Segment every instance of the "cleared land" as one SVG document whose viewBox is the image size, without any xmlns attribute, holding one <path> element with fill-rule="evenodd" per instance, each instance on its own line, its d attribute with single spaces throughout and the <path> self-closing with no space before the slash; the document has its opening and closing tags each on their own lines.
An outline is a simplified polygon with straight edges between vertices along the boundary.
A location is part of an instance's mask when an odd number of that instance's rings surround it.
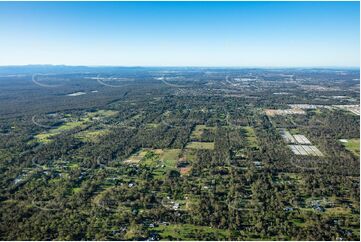
<svg viewBox="0 0 361 242">
<path fill-rule="evenodd" d="M 205 226 L 200 226 L 189 224 L 174 224 L 172 225 L 161 225 L 153 230 L 153 231 L 157 231 L 162 237 L 163 238 L 167 240 L 193 240 L 197 238 L 197 234 L 200 235 L 207 235 L 209 239 L 210 238 L 219 238 L 223 239 L 221 240 L 226 240 L 229 236 L 229 231 L 220 229 L 212 228 Z M 201 239 L 201 237 L 198 238 Z"/>
<path fill-rule="evenodd" d="M 299 155 L 321 156 L 323 156 L 323 153 L 315 146 L 311 145 L 312 143 L 303 135 L 295 134 L 293 135 L 292 136 L 290 132 L 285 129 L 280 129 L 280 133 L 285 142 L 292 145 L 288 145 L 288 146 L 294 154 Z"/>
<path fill-rule="evenodd" d="M 350 139 L 346 141 L 348 142 L 343 142 L 343 144 L 347 150 L 351 151 L 355 156 L 359 157 L 360 155 L 360 139 L 354 138 L 356 139 Z"/>
<path fill-rule="evenodd" d="M 101 137 L 109 133 L 109 130 L 103 129 L 105 130 L 88 130 L 80 132 L 75 135 L 75 137 L 80 139 L 81 140 L 85 142 L 91 142 L 95 143 L 100 141 L 100 137 Z"/>
<path fill-rule="evenodd" d="M 285 129 L 280 129 L 280 133 L 282 137 L 286 143 L 297 144 L 301 144 L 301 145 L 305 144 L 307 145 L 311 145 L 311 143 L 304 135 L 296 134 L 292 135 L 290 132 Z"/>
<path fill-rule="evenodd" d="M 63 116 L 70 119 L 59 126 L 55 126 L 51 129 L 46 132 L 41 133 L 34 136 L 35 141 L 42 143 L 48 143 L 52 141 L 52 138 L 63 133 L 63 132 L 70 131 L 76 128 L 86 128 L 91 122 L 91 120 L 96 119 L 111 117 L 117 114 L 118 112 L 110 110 L 99 110 L 95 112 L 88 112 L 83 116 L 79 118 L 75 118 L 72 121 L 70 115 L 65 115 Z M 101 132 L 89 132 L 83 131 L 86 133 L 79 134 L 78 138 L 82 138 L 88 141 L 95 140 L 96 135 L 101 135 Z"/>
<path fill-rule="evenodd" d="M 205 125 L 196 125 L 194 130 L 192 131 L 191 136 L 191 140 L 196 141 L 200 141 L 202 138 L 202 134 L 203 134 L 205 130 L 213 130 L 216 128 L 214 127 L 208 127 Z"/>
<path fill-rule="evenodd" d="M 249 147 L 256 148 L 258 148 L 257 139 L 257 137 L 256 136 L 253 128 L 249 126 L 245 126 L 247 127 L 242 127 L 246 132 L 247 139 Z"/>
<path fill-rule="evenodd" d="M 295 139 L 294 138 L 289 132 L 289 131 L 284 130 L 286 129 L 281 129 L 280 131 L 281 135 L 286 143 L 296 143 Z"/>
<path fill-rule="evenodd" d="M 303 135 L 293 135 L 294 139 L 296 140 L 298 144 L 311 144 L 311 142 Z"/>
<path fill-rule="evenodd" d="M 191 164 L 186 167 L 181 167 L 177 168 L 177 163 L 181 160 L 186 160 L 187 162 L 192 163 L 193 156 L 191 154 L 188 150 L 174 149 L 159 149 L 143 148 L 133 154 L 125 160 L 124 159 L 124 164 L 138 164 L 142 166 L 151 167 L 156 169 L 153 170 L 153 174 L 156 178 L 163 179 L 169 170 L 179 170 L 181 174 L 188 174 L 191 168 Z M 183 157 L 182 159 L 179 157 Z"/>
<path fill-rule="evenodd" d="M 291 149 L 294 154 L 299 155 L 304 155 L 319 156 L 323 156 L 322 152 L 318 150 L 318 148 L 314 146 L 304 145 L 288 145 Z"/>
<path fill-rule="evenodd" d="M 66 131 L 67 131 L 80 127 L 84 126 L 85 123 L 82 121 L 76 121 L 72 122 L 67 122 L 56 128 L 52 129 L 49 131 L 45 133 L 41 133 L 34 136 L 37 142 L 44 143 L 48 143 L 52 141 L 51 138 L 52 138 Z"/>
<path fill-rule="evenodd" d="M 272 116 L 281 115 L 287 115 L 298 114 L 302 114 L 302 115 L 306 113 L 305 111 L 301 109 L 296 108 L 294 109 L 266 109 L 265 111 L 266 115 L 272 117 Z"/>
<path fill-rule="evenodd" d="M 186 148 L 189 149 L 198 149 L 213 150 L 214 148 L 214 142 L 191 142 L 187 144 Z"/>
<path fill-rule="evenodd" d="M 148 152 L 148 150 L 142 149 L 136 152 L 136 153 L 132 155 L 127 159 L 123 162 L 126 163 L 139 163 L 145 156 Z"/>
</svg>

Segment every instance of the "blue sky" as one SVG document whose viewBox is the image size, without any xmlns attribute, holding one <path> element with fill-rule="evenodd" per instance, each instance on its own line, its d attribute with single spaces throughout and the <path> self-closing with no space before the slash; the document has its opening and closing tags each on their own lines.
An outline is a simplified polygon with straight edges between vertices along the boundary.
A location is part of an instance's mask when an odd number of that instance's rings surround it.
<svg viewBox="0 0 361 242">
<path fill-rule="evenodd" d="M 0 2 L 0 65 L 43 64 L 143 66 L 240 66 L 279 67 L 310 66 L 359 66 L 360 52 L 360 10 L 359 2 L 137 2 Z"/>
</svg>

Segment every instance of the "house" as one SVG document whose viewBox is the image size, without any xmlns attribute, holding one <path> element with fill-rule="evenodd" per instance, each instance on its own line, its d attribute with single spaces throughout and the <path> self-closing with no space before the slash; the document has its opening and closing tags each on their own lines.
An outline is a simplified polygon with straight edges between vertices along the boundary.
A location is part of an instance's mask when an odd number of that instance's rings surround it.
<svg viewBox="0 0 361 242">
<path fill-rule="evenodd" d="M 317 204 L 313 206 L 313 209 L 319 212 L 324 212 L 325 210 L 326 209 L 318 204 Z"/>
<path fill-rule="evenodd" d="M 295 210 L 291 207 L 287 207 L 283 209 L 285 210 L 283 211 L 287 211 L 287 212 Z"/>
<path fill-rule="evenodd" d="M 179 208 L 179 203 L 175 203 L 172 208 L 175 210 L 178 210 Z"/>
</svg>

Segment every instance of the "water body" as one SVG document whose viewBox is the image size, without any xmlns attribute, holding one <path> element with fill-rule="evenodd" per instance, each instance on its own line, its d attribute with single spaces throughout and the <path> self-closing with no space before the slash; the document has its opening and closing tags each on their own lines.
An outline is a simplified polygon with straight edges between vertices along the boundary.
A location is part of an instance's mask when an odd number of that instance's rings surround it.
<svg viewBox="0 0 361 242">
<path fill-rule="evenodd" d="M 85 92 L 76 92 L 74 93 L 68 94 L 65 96 L 78 96 L 86 94 Z"/>
</svg>

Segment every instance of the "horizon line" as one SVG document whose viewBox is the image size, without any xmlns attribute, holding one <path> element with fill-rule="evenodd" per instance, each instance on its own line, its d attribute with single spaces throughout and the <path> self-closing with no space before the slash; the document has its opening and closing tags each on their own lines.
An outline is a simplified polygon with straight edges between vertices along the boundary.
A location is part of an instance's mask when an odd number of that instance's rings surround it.
<svg viewBox="0 0 361 242">
<path fill-rule="evenodd" d="M 9 65 L 0 65 L 0 69 L 2 67 L 19 67 L 44 66 L 61 67 L 59 66 L 68 67 L 87 67 L 91 68 L 112 67 L 137 68 L 261 68 L 265 69 L 272 68 L 313 68 L 334 68 L 349 69 L 351 68 L 356 69 L 360 69 L 360 65 L 358 66 L 336 66 L 338 65 L 330 66 L 275 66 L 244 66 L 218 65 L 220 66 L 212 65 L 188 65 L 190 66 L 184 65 L 85 65 L 79 64 L 75 65 L 63 64 L 11 64 Z"/>
</svg>

